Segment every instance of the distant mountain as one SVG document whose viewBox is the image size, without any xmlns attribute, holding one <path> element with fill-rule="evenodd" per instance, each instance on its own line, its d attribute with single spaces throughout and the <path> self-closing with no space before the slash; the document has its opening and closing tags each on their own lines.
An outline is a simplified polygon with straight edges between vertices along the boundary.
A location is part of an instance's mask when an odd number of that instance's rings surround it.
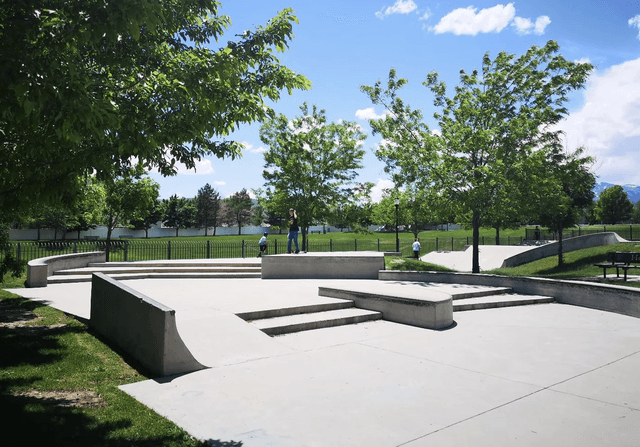
<svg viewBox="0 0 640 447">
<path fill-rule="evenodd" d="M 640 199 L 640 186 L 632 185 L 621 185 L 623 189 L 627 194 L 630 200 L 633 204 L 637 203 Z M 615 185 L 610 183 L 603 182 L 597 183 L 593 190 L 595 194 L 594 200 L 598 200 L 601 192 L 606 189 Z"/>
</svg>

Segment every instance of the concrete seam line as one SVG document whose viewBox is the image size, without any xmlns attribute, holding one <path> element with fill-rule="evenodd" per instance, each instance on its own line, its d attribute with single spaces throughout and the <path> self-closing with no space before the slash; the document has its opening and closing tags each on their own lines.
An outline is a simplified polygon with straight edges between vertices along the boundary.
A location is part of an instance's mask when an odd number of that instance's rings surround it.
<svg viewBox="0 0 640 447">
<path fill-rule="evenodd" d="M 456 422 L 449 425 L 425 434 L 397 445 L 396 447 L 401 447 L 419 439 L 424 438 L 433 434 L 447 429 L 496 410 L 529 397 L 544 391 L 551 391 L 560 393 L 562 392 L 550 389 L 556 386 L 582 376 L 611 365 L 640 353 L 640 351 L 635 352 L 610 362 L 561 381 L 524 395 L 510 401 L 484 411 Z M 603 403 L 616 406 L 627 409 L 631 411 L 638 411 L 637 409 L 626 407 L 622 407 L 618 405 L 607 402 L 601 402 Z M 575 396 L 577 397 L 586 398 L 582 396 Z M 566 395 L 571 393 L 562 393 Z"/>
</svg>

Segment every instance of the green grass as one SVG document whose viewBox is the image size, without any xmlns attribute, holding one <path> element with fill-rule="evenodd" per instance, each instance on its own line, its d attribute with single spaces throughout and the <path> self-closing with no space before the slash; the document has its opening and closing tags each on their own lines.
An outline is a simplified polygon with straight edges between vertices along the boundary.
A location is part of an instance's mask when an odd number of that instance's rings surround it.
<svg viewBox="0 0 640 447">
<path fill-rule="evenodd" d="M 118 389 L 119 385 L 133 383 L 147 378 L 92 334 L 84 323 L 50 307 L 20 297 L 0 289 L 0 406 L 3 410 L 3 439 L 14 439 L 17 445 L 114 446 L 203 446 L 204 444 L 190 437 L 188 433 Z"/>
</svg>

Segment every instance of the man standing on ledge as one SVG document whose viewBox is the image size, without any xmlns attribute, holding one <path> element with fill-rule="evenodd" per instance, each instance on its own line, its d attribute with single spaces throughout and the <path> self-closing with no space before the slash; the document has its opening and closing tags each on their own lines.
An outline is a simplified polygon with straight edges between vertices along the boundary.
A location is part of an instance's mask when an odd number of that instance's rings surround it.
<svg viewBox="0 0 640 447">
<path fill-rule="evenodd" d="M 287 254 L 291 253 L 292 239 L 295 243 L 295 253 L 298 254 L 299 252 L 298 237 L 298 233 L 299 229 L 298 224 L 297 215 L 295 210 L 291 208 L 289 211 L 289 222 L 290 226 L 289 228 L 288 237 Z"/>
</svg>

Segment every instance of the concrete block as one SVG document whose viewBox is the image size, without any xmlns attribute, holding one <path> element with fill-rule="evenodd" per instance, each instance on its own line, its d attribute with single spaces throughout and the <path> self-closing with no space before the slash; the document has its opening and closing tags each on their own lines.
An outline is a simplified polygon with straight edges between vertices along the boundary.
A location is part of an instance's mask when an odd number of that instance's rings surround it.
<svg viewBox="0 0 640 447">
<path fill-rule="evenodd" d="M 101 273 L 94 273 L 92 278 L 90 326 L 107 339 L 132 357 L 155 375 L 164 376 L 186 373 L 206 368 L 195 359 L 182 340 L 177 329 L 174 310 L 161 304 Z"/>
<path fill-rule="evenodd" d="M 451 295 L 444 293 L 406 285 L 378 283 L 380 284 L 357 285 L 347 288 L 341 288 L 319 287 L 318 295 L 351 300 L 355 302 L 355 307 L 382 312 L 384 320 L 425 328 L 439 330 L 450 327 L 453 323 L 453 308 Z"/>
<path fill-rule="evenodd" d="M 312 253 L 269 255 L 262 257 L 262 279 L 377 279 L 379 271 L 385 268 L 383 253 L 373 252 L 322 252 L 318 253 Z"/>
<path fill-rule="evenodd" d="M 27 287 L 47 287 L 47 278 L 59 270 L 71 269 L 85 267 L 91 263 L 106 261 L 106 253 L 102 251 L 88 252 L 59 255 L 34 259 L 28 262 L 27 267 Z"/>
</svg>

